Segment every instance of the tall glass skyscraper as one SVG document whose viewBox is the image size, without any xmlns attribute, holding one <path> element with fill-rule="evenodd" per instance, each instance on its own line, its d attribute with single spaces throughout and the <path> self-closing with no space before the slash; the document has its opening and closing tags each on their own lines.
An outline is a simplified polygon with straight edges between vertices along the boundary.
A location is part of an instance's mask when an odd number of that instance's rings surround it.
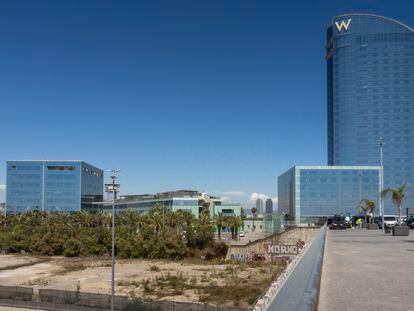
<svg viewBox="0 0 414 311">
<path fill-rule="evenodd" d="M 414 35 L 413 29 L 393 19 L 369 14 L 348 14 L 334 17 L 327 31 L 327 91 L 328 113 L 328 165 L 380 165 L 380 156 L 378 140 L 381 135 L 384 139 L 384 187 L 400 186 L 405 182 L 414 183 Z M 391 204 L 385 204 L 385 213 L 396 213 Z M 410 194 L 404 207 L 410 207 L 414 202 L 413 196 Z"/>
</svg>

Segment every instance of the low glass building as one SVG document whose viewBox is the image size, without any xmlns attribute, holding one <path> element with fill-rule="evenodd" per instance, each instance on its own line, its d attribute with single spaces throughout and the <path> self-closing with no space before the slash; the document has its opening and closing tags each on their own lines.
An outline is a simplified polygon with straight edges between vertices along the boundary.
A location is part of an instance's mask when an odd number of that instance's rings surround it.
<svg viewBox="0 0 414 311">
<path fill-rule="evenodd" d="M 190 190 L 178 190 L 176 191 L 171 191 L 154 194 L 132 195 L 125 195 L 120 197 L 116 202 L 116 210 L 122 212 L 131 209 L 136 211 L 139 213 L 146 213 L 156 206 L 154 205 L 159 205 L 167 211 L 174 212 L 181 210 L 190 212 L 197 218 L 198 218 L 202 210 L 208 210 L 211 217 L 220 213 L 221 213 L 225 216 L 230 216 L 234 215 L 239 216 L 241 215 L 241 205 L 237 203 L 225 203 L 221 201 L 221 199 L 198 191 Z M 96 204 L 97 208 L 105 210 L 110 210 L 112 207 L 112 203 L 107 201 L 102 204 Z"/>
<path fill-rule="evenodd" d="M 356 215 L 360 214 L 359 205 L 361 199 L 369 199 L 374 201 L 376 205 L 375 215 L 380 215 L 381 211 L 380 188 L 381 190 L 381 167 L 377 166 L 295 166 L 278 177 L 278 211 L 283 214 L 286 220 L 291 221 L 297 224 L 302 223 L 313 223 L 318 222 L 320 218 L 332 216 L 333 214 L 348 213 L 352 215 Z M 388 206 L 384 214 L 393 212 L 392 206 Z"/>
<path fill-rule="evenodd" d="M 7 161 L 6 202 L 6 213 L 21 213 L 36 210 L 48 212 L 90 210 L 93 206 L 93 202 L 98 202 L 103 200 L 103 171 L 82 161 Z"/>
</svg>

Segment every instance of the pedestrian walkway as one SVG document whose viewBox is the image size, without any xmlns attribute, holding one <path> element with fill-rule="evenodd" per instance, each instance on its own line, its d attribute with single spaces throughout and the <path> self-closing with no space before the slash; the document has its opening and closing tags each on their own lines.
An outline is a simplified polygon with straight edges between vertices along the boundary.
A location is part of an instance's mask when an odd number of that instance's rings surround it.
<svg viewBox="0 0 414 311">
<path fill-rule="evenodd" d="M 384 234 L 379 230 L 353 229 L 328 231 L 326 239 L 319 303 L 319 311 L 338 310 L 362 310 L 366 311 L 373 310 L 379 311 L 384 310 L 414 310 L 414 231 L 411 230 L 409 237 L 396 237 Z"/>
</svg>

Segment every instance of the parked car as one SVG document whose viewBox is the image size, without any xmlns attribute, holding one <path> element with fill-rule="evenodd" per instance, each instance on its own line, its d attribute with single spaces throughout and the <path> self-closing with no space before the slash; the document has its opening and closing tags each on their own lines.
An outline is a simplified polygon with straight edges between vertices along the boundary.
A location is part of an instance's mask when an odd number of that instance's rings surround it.
<svg viewBox="0 0 414 311">
<path fill-rule="evenodd" d="M 384 225 L 388 227 L 394 227 L 398 222 L 398 217 L 394 215 L 384 215 Z M 382 229 L 382 219 L 381 217 L 378 221 L 378 224 L 381 229 Z"/>
<path fill-rule="evenodd" d="M 407 226 L 408 226 L 412 229 L 414 229 L 414 215 L 410 215 L 412 216 L 409 216 L 406 222 Z"/>
<path fill-rule="evenodd" d="M 245 233 L 242 231 L 239 232 L 239 237 L 245 237 Z"/>
<path fill-rule="evenodd" d="M 347 227 L 346 221 L 345 220 L 345 216 L 341 215 L 334 215 L 333 220 L 329 228 L 332 230 L 341 229 L 346 229 Z"/>
</svg>

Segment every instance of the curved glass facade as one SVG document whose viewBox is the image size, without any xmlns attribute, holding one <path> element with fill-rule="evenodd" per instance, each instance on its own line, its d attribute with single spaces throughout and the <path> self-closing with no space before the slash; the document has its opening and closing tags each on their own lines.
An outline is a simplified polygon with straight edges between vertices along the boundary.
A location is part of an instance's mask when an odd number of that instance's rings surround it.
<svg viewBox="0 0 414 311">
<path fill-rule="evenodd" d="M 327 62 L 328 138 L 328 165 L 380 165 L 380 156 L 378 140 L 381 135 L 384 139 L 384 181 L 385 187 L 399 186 L 406 182 L 414 183 L 414 101 L 414 31 L 409 27 L 389 18 L 366 14 L 350 14 L 335 17 L 327 31 Z M 390 201 L 387 200 L 385 214 L 394 214 L 395 210 Z M 409 194 L 404 207 L 411 207 L 414 203 L 413 195 Z"/>
</svg>

